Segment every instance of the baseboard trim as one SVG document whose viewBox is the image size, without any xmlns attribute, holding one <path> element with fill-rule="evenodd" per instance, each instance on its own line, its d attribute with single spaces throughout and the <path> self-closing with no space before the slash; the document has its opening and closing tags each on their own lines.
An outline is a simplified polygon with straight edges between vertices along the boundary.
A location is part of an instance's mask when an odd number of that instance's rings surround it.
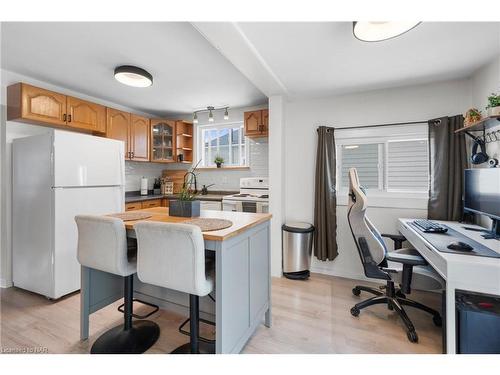
<svg viewBox="0 0 500 375">
<path fill-rule="evenodd" d="M 0 288 L 9 288 L 13 286 L 13 284 L 11 280 L 7 280 L 2 278 L 0 278 Z"/>
<path fill-rule="evenodd" d="M 325 275 L 345 278 L 357 281 L 363 281 L 375 283 L 379 283 L 379 281 L 379 280 L 374 279 L 370 279 L 361 274 L 346 272 L 333 271 L 330 267 L 324 267 L 312 266 L 310 270 L 311 272 Z"/>
</svg>

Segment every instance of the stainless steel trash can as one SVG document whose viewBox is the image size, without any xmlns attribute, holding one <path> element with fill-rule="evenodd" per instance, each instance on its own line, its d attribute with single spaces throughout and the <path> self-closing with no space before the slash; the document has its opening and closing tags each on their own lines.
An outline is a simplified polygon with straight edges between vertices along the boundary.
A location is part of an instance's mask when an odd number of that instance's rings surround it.
<svg viewBox="0 0 500 375">
<path fill-rule="evenodd" d="M 309 267 L 310 267 L 312 251 L 314 228 L 312 224 L 301 222 L 290 222 L 284 224 L 282 227 L 282 243 L 283 275 L 290 279 L 307 279 L 310 275 Z"/>
</svg>

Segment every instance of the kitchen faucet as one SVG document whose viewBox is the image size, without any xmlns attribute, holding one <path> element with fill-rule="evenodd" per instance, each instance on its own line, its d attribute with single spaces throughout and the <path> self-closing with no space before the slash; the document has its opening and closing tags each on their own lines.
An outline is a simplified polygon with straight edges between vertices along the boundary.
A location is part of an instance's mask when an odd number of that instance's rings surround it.
<svg viewBox="0 0 500 375">
<path fill-rule="evenodd" d="M 196 174 L 192 171 L 189 171 L 185 173 L 184 178 L 184 186 L 186 186 L 187 185 L 186 178 L 189 175 L 191 175 L 194 180 L 194 194 L 198 193 L 197 186 L 197 178 Z M 192 181 L 190 179 L 189 184 L 190 185 L 192 185 Z"/>
</svg>

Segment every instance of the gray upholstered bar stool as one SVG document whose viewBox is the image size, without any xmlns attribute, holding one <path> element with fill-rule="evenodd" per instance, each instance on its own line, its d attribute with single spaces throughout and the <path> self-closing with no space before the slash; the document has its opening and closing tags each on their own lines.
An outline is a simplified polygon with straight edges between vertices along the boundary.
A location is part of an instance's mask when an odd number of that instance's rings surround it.
<svg viewBox="0 0 500 375">
<path fill-rule="evenodd" d="M 193 225 L 142 221 L 134 225 L 138 243 L 137 269 L 138 277 L 142 282 L 186 293 L 190 295 L 190 342 L 175 349 L 172 353 L 177 354 L 183 354 L 214 353 L 214 344 L 209 344 L 199 340 L 199 298 L 207 295 L 213 290 L 213 276 L 206 276 L 204 240 L 200 228 Z"/>
<path fill-rule="evenodd" d="M 125 227 L 123 221 L 117 218 L 88 215 L 77 215 L 75 219 L 78 229 L 78 246 L 77 255 L 79 263 L 84 266 L 124 277 L 124 324 L 113 328 L 107 331 L 96 340 L 91 349 L 92 354 L 136 354 L 143 353 L 155 343 L 159 336 L 159 328 L 156 323 L 145 320 L 132 321 L 133 295 L 133 278 L 136 271 L 136 260 L 129 261 L 127 255 L 127 241 Z"/>
</svg>

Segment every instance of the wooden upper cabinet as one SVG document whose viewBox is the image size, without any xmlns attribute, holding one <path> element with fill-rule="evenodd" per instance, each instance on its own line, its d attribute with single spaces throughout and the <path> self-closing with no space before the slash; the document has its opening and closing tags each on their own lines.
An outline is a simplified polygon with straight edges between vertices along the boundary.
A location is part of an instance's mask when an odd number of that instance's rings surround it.
<svg viewBox="0 0 500 375">
<path fill-rule="evenodd" d="M 252 137 L 263 137 L 268 135 L 268 111 L 267 109 L 261 110 L 246 112 L 244 114 L 244 122 L 245 136 Z"/>
<path fill-rule="evenodd" d="M 262 110 L 262 125 L 261 132 L 263 136 L 267 136 L 268 135 L 269 127 L 269 113 L 268 109 L 264 109 L 266 110 Z"/>
<path fill-rule="evenodd" d="M 106 107 L 83 100 L 68 96 L 67 99 L 67 125 L 75 128 L 88 130 L 101 133 L 106 133 Z"/>
<path fill-rule="evenodd" d="M 37 123 L 41 122 L 48 124 L 66 126 L 66 96 L 61 94 L 22 83 L 9 86 L 7 91 L 8 99 L 8 107 L 7 120 L 18 120 Z"/>
<path fill-rule="evenodd" d="M 131 117 L 130 113 L 125 112 L 110 108 L 106 108 L 106 137 L 114 139 L 123 141 L 125 144 L 125 159 L 129 160 L 131 158 L 130 143 L 129 145 L 130 137 L 130 125 Z"/>
<path fill-rule="evenodd" d="M 258 111 L 245 112 L 244 115 L 245 134 L 246 136 L 250 136 L 255 135 L 260 133 L 260 127 L 262 123 L 262 111 Z"/>
<path fill-rule="evenodd" d="M 150 120 L 147 118 L 139 116 L 133 114 L 131 115 L 130 136 L 130 141 L 131 160 L 140 161 L 150 161 Z"/>
<path fill-rule="evenodd" d="M 177 157 L 176 150 L 176 124 L 175 120 L 151 119 L 151 161 L 160 162 L 175 162 Z"/>
</svg>

